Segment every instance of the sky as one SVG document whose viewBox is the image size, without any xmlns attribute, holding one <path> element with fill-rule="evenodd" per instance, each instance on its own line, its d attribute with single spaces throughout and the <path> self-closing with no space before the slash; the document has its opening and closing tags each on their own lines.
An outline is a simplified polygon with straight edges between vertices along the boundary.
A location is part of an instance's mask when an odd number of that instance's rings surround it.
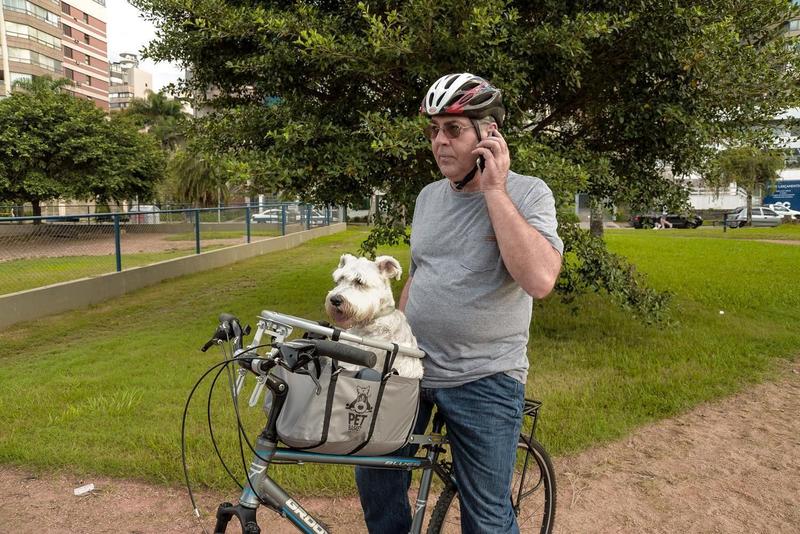
<svg viewBox="0 0 800 534">
<path fill-rule="evenodd" d="M 152 23 L 144 20 L 137 8 L 133 7 L 125 0 L 107 0 L 107 27 L 109 62 L 119 61 L 119 53 L 127 52 L 136 53 L 140 58 L 140 68 L 153 74 L 153 86 L 156 91 L 183 76 L 183 72 L 176 64 L 166 63 L 155 63 L 151 60 L 141 60 L 141 49 L 155 37 L 155 29 Z"/>
</svg>

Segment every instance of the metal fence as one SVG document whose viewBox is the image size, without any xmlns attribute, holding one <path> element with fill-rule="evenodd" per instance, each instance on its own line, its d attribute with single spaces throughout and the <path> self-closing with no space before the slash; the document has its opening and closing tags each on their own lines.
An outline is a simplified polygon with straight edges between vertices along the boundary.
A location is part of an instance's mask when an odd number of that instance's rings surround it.
<svg viewBox="0 0 800 534">
<path fill-rule="evenodd" d="M 135 267 L 224 247 L 266 239 L 344 221 L 344 209 L 293 203 L 272 203 L 267 204 L 196 209 L 159 209 L 154 206 L 140 206 L 140 211 L 82 214 L 0 217 L 0 295 Z"/>
</svg>

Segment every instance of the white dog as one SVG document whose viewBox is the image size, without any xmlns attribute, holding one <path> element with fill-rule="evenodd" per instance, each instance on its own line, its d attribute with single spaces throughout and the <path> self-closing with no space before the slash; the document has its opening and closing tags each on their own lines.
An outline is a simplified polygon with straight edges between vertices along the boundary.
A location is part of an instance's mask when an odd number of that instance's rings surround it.
<svg viewBox="0 0 800 534">
<path fill-rule="evenodd" d="M 327 295 L 325 305 L 327 314 L 336 325 L 357 336 L 375 338 L 417 348 L 417 343 L 404 314 L 396 309 L 390 283 L 393 278 L 400 279 L 402 274 L 401 266 L 395 258 L 388 256 L 378 256 L 375 261 L 346 254 L 341 256 L 338 267 L 333 273 L 333 279 L 336 285 Z M 393 366 L 400 376 L 421 379 L 423 374 L 423 367 L 421 359 L 398 354 Z M 378 359 L 375 369 L 382 369 L 386 353 L 375 348 Z"/>
</svg>

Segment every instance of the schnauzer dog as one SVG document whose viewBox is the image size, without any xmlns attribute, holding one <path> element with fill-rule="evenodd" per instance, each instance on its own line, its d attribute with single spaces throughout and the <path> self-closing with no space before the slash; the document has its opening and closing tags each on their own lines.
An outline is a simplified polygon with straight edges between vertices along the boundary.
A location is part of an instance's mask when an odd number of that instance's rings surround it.
<svg viewBox="0 0 800 534">
<path fill-rule="evenodd" d="M 357 336 L 380 339 L 416 348 L 417 342 L 403 313 L 395 308 L 395 303 L 390 284 L 392 278 L 400 279 L 402 274 L 401 266 L 395 258 L 388 256 L 378 256 L 375 261 L 346 254 L 341 256 L 338 267 L 333 273 L 333 279 L 336 285 L 327 295 L 325 305 L 327 314 L 336 325 Z M 394 362 L 394 368 L 400 376 L 421 379 L 423 374 L 423 367 L 421 359 L 398 354 Z M 372 351 L 379 357 L 375 369 L 382 369 L 386 353 L 376 349 Z"/>
</svg>

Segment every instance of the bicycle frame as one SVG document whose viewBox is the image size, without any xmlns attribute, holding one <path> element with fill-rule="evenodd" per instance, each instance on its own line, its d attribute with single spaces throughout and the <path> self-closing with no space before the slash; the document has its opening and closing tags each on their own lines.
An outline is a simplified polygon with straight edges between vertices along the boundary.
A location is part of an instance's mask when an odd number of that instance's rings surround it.
<svg viewBox="0 0 800 534">
<path fill-rule="evenodd" d="M 414 509 L 410 534 L 420 534 L 434 473 L 445 481 L 455 482 L 451 473 L 438 462 L 446 440 L 440 433 L 443 426 L 441 419 L 435 416 L 432 435 L 413 436 L 412 443 L 428 447 L 428 453 L 425 457 L 409 456 L 357 456 L 322 454 L 278 447 L 274 439 L 275 425 L 273 418 L 256 442 L 256 453 L 248 471 L 247 480 L 237 505 L 223 502 L 218 509 L 215 533 L 222 533 L 231 519 L 236 516 L 242 524 L 245 533 L 260 533 L 256 520 L 256 510 L 262 503 L 292 522 L 299 531 L 316 534 L 328 534 L 329 532 L 321 521 L 307 511 L 268 475 L 268 467 L 274 462 L 289 462 L 345 465 L 404 470 L 424 469 Z"/>
</svg>

